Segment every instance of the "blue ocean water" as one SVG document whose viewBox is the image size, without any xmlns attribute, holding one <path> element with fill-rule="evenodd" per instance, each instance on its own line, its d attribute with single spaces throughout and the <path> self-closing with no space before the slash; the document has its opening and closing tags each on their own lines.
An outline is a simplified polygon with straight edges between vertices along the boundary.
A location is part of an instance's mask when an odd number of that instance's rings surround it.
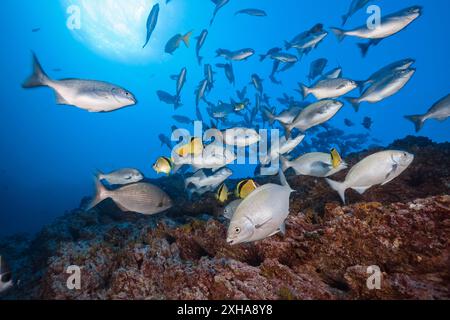
<svg viewBox="0 0 450 320">
<path fill-rule="evenodd" d="M 210 32 L 202 52 L 206 63 L 215 64 L 224 60 L 215 57 L 216 48 L 234 49 L 250 47 L 261 53 L 290 39 L 321 21 L 328 31 L 330 26 L 341 26 L 341 16 L 347 11 L 350 1 L 323 0 L 311 1 L 284 0 L 244 1 L 233 0 L 219 12 L 213 26 L 208 26 L 215 6 L 212 1 L 204 0 L 141 1 L 137 0 L 58 0 L 22 1 L 5 0 L 3 4 L 1 24 L 1 78 L 2 101 L 0 112 L 1 129 L 0 150 L 0 187 L 1 193 L 0 236 L 21 232 L 34 232 L 63 212 L 78 206 L 81 198 L 93 193 L 92 174 L 97 169 L 108 171 L 123 167 L 137 167 L 149 178 L 157 177 L 152 168 L 155 159 L 170 152 L 161 146 L 157 136 L 162 133 L 170 134 L 173 114 L 195 117 L 195 88 L 203 77 L 203 68 L 196 63 L 194 38 L 189 49 L 182 46 L 173 56 L 164 53 L 164 45 L 173 35 L 193 30 L 196 36 L 206 27 Z M 284 82 L 282 86 L 273 85 L 268 79 L 272 66 L 270 62 L 260 63 L 257 57 L 234 64 L 236 87 L 229 85 L 221 70 L 217 70 L 215 88 L 208 97 L 211 101 L 228 100 L 239 89 L 248 84 L 252 73 L 258 73 L 264 80 L 265 92 L 274 100 L 284 92 L 299 98 L 295 90 L 298 82 L 306 82 L 311 61 L 320 58 L 328 58 L 330 68 L 342 65 L 345 76 L 354 79 L 364 79 L 383 66 L 404 58 L 416 58 L 417 73 L 400 93 L 376 105 L 364 105 L 358 114 L 348 105 L 329 123 L 350 133 L 367 133 L 360 124 L 365 116 L 374 120 L 371 136 L 387 144 L 414 132 L 412 124 L 403 119 L 403 115 L 424 113 L 437 100 L 448 94 L 448 80 L 450 43 L 448 39 L 450 4 L 447 0 L 412 0 L 396 1 L 376 0 L 385 15 L 413 5 L 422 5 L 425 13 L 408 28 L 371 49 L 367 58 L 362 58 L 355 44 L 361 41 L 350 38 L 339 44 L 332 34 L 294 68 L 278 77 Z M 133 92 L 139 101 L 137 106 L 105 114 L 92 114 L 76 108 L 56 105 L 53 92 L 49 89 L 23 90 L 20 85 L 31 72 L 31 50 L 35 52 L 51 78 L 80 78 L 102 80 L 118 84 Z M 170 76 L 179 72 L 183 66 L 188 68 L 188 81 L 183 91 L 183 107 L 175 113 L 172 107 L 161 103 L 156 96 L 156 90 L 175 91 L 175 86 Z M 153 5 L 159 1 L 161 6 L 160 20 L 149 47 L 141 49 L 145 38 L 145 20 L 139 28 L 140 17 L 147 15 Z M 429 121 L 420 133 L 438 142 L 450 140 L 450 122 Z M 81 30 L 67 29 L 68 9 L 73 4 L 81 8 Z M 249 7 L 263 8 L 269 15 L 264 18 L 233 15 L 237 10 Z M 368 15 L 362 10 L 348 21 L 346 28 L 364 24 Z M 250 175 L 254 170 L 247 167 L 234 167 L 235 177 Z M 351 119 L 357 126 L 348 129 L 343 123 L 344 118 Z"/>
</svg>

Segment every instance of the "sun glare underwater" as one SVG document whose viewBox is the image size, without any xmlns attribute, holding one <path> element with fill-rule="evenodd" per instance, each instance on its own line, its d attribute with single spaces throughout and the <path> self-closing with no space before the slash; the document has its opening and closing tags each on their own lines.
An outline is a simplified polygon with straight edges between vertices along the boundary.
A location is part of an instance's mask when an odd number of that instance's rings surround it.
<svg viewBox="0 0 450 320">
<path fill-rule="evenodd" d="M 318 224 L 328 203 L 355 205 L 361 202 L 380 202 L 383 206 L 395 201 L 380 195 L 398 185 L 408 191 L 398 191 L 398 201 L 406 203 L 421 197 L 448 194 L 449 182 L 445 171 L 431 173 L 424 169 L 446 152 L 450 138 L 449 54 L 450 4 L 448 0 L 351 0 L 283 1 L 265 0 L 65 0 L 18 1 L 6 0 L 2 5 L 2 81 L 0 186 L 3 207 L 0 216 L 0 237 L 22 234 L 35 234 L 66 213 L 99 215 L 117 210 L 120 219 L 132 213 L 143 219 L 193 219 L 202 214 L 224 225 L 223 245 L 232 247 L 272 240 L 292 232 L 292 217 L 303 212 L 316 212 L 312 221 Z M 172 134 L 181 131 L 191 134 L 184 140 L 172 140 Z M 434 190 L 420 193 L 428 181 L 436 179 Z M 203 139 L 202 134 L 208 130 L 216 135 L 211 139 Z"/>
</svg>

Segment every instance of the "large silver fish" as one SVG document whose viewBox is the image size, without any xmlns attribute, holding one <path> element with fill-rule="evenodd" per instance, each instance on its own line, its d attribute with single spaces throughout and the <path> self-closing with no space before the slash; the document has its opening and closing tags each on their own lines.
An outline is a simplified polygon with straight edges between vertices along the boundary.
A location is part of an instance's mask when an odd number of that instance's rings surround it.
<svg viewBox="0 0 450 320">
<path fill-rule="evenodd" d="M 285 233 L 285 221 L 289 214 L 290 195 L 293 191 L 288 184 L 284 175 L 280 170 L 281 185 L 271 184 L 267 184 L 257 188 L 238 206 L 231 220 L 227 234 L 227 242 L 232 245 L 257 241 L 270 237 L 280 232 Z"/>
<path fill-rule="evenodd" d="M 445 121 L 450 115 L 450 94 L 449 94 L 437 102 L 430 108 L 426 114 L 422 115 L 416 115 L 406 116 L 405 118 L 409 120 L 414 123 L 416 132 L 419 132 L 422 128 L 425 122 L 430 119 L 435 119 L 441 121 Z"/>
<path fill-rule="evenodd" d="M 304 109 L 302 111 L 293 122 L 289 124 L 285 123 L 282 123 L 286 131 L 286 136 L 289 137 L 291 133 L 291 131 L 295 128 L 299 129 L 301 132 L 305 132 L 309 129 L 318 125 L 322 124 L 326 122 L 336 115 L 339 110 L 343 107 L 343 103 L 339 101 L 333 100 L 322 100 L 312 104 Z"/>
<path fill-rule="evenodd" d="M 321 178 L 328 177 L 337 173 L 347 168 L 348 167 L 346 163 L 342 161 L 338 167 L 334 168 L 332 162 L 332 158 L 330 153 L 313 152 L 304 155 L 294 160 L 290 161 L 283 157 L 281 157 L 282 169 L 284 172 L 292 167 L 297 175 L 311 176 Z"/>
<path fill-rule="evenodd" d="M 143 47 L 144 48 L 146 47 L 156 27 L 158 20 L 159 12 L 159 8 L 160 10 L 159 4 L 155 4 L 152 9 L 147 20 L 147 25 L 146 23 L 147 28 L 146 41 Z"/>
<path fill-rule="evenodd" d="M 303 84 L 299 84 L 300 88 L 300 92 L 304 98 L 311 94 L 315 96 L 318 100 L 332 98 L 337 98 L 342 96 L 357 88 L 357 84 L 355 81 L 343 78 L 337 78 L 335 79 L 325 79 L 319 82 L 312 87 L 309 87 Z"/>
<path fill-rule="evenodd" d="M 92 209 L 104 200 L 109 198 L 113 200 L 120 209 L 125 212 L 133 212 L 148 215 L 156 214 L 168 210 L 173 206 L 172 201 L 166 193 L 158 187 L 152 184 L 139 182 L 134 184 L 127 185 L 115 190 L 108 190 L 97 178 L 96 183 L 96 195 L 88 208 L 88 210 Z"/>
<path fill-rule="evenodd" d="M 75 79 L 55 80 L 49 78 L 42 68 L 35 54 L 33 54 L 33 74 L 27 79 L 23 85 L 24 88 L 32 88 L 45 86 L 54 90 L 56 97 L 57 103 L 61 105 L 70 105 L 92 112 L 109 112 L 133 105 L 137 102 L 132 93 L 116 85 L 100 81 Z"/>
<path fill-rule="evenodd" d="M 361 91 L 363 91 L 366 86 L 373 83 L 383 79 L 384 78 L 389 75 L 393 74 L 394 72 L 408 69 L 415 63 L 414 59 L 407 58 L 399 61 L 394 62 L 386 66 L 372 74 L 367 80 L 363 81 L 357 81 L 357 83 Z"/>
<path fill-rule="evenodd" d="M 98 172 L 97 176 L 98 180 L 103 180 L 107 181 L 110 185 L 123 185 L 135 183 L 143 180 L 144 178 L 143 174 L 139 170 L 131 168 L 124 168 L 107 174 L 101 173 L 103 172 Z"/>
<path fill-rule="evenodd" d="M 359 193 L 362 194 L 371 187 L 377 185 L 384 185 L 390 182 L 396 178 L 408 168 L 414 159 L 414 155 L 403 151 L 389 150 L 373 154 L 365 158 L 353 167 L 347 175 L 345 181 L 341 183 L 327 179 L 327 181 L 331 187 L 333 189 L 338 192 L 344 204 L 345 202 L 345 193 L 347 189 L 353 189 Z"/>
<path fill-rule="evenodd" d="M 336 36 L 338 41 L 342 41 L 346 36 L 352 36 L 365 39 L 370 39 L 371 41 L 367 44 L 358 44 L 362 52 L 363 56 L 365 56 L 369 50 L 370 46 L 378 44 L 381 40 L 391 36 L 403 30 L 420 16 L 422 12 L 422 7 L 418 6 L 413 6 L 384 17 L 383 16 L 379 25 L 370 29 L 367 24 L 351 30 L 343 30 L 339 28 L 330 28 Z"/>
<path fill-rule="evenodd" d="M 347 97 L 345 98 L 354 108 L 357 113 L 362 102 L 376 103 L 381 101 L 399 92 L 410 80 L 414 74 L 416 70 L 414 69 L 408 69 L 406 70 L 402 70 L 396 71 L 375 83 L 364 91 L 364 92 L 360 98 L 355 98 Z"/>
</svg>

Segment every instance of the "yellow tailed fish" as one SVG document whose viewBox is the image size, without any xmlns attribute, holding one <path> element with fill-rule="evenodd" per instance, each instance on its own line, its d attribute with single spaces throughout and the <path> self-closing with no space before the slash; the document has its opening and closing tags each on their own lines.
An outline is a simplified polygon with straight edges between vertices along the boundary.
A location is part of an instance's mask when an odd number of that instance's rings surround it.
<svg viewBox="0 0 450 320">
<path fill-rule="evenodd" d="M 203 144 L 201 139 L 193 137 L 189 143 L 179 148 L 176 152 L 179 156 L 184 157 L 190 155 L 194 155 L 196 156 L 202 154 L 203 150 Z"/>
<path fill-rule="evenodd" d="M 339 153 L 336 149 L 333 148 L 330 153 L 331 153 L 331 162 L 334 169 L 338 168 L 342 162 L 342 159 Z"/>
<path fill-rule="evenodd" d="M 236 188 L 235 195 L 239 198 L 244 199 L 253 192 L 253 191 L 259 187 L 254 180 L 250 179 L 249 179 L 239 182 Z"/>
<path fill-rule="evenodd" d="M 219 188 L 216 194 L 216 198 L 220 203 L 224 203 L 228 200 L 229 192 L 228 188 L 224 182 Z"/>
<path fill-rule="evenodd" d="M 168 175 L 171 173 L 173 167 L 172 160 L 166 157 L 160 157 L 155 163 L 153 166 L 153 168 L 158 174 L 160 173 L 164 173 Z"/>
</svg>

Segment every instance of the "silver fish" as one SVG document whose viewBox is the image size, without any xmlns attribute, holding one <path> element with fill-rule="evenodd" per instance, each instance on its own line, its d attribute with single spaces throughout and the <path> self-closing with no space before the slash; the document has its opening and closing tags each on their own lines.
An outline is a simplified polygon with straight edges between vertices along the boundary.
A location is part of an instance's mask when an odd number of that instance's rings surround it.
<svg viewBox="0 0 450 320">
<path fill-rule="evenodd" d="M 405 118 L 410 121 L 414 123 L 416 132 L 419 132 L 422 128 L 425 122 L 430 119 L 435 119 L 441 121 L 445 121 L 450 115 L 450 94 L 449 94 L 437 102 L 430 108 L 426 114 L 422 115 L 416 115 L 406 116 Z"/>
<path fill-rule="evenodd" d="M 242 199 L 238 199 L 233 201 L 226 206 L 223 211 L 223 215 L 226 219 L 231 220 L 233 217 L 236 210 L 243 200 Z"/>
<path fill-rule="evenodd" d="M 209 64 L 205 64 L 204 67 L 204 74 L 205 78 L 208 82 L 208 87 L 207 85 L 208 92 L 212 90 L 214 86 L 214 76 L 215 72 L 213 70 L 211 65 Z"/>
<path fill-rule="evenodd" d="M 148 215 L 156 214 L 168 210 L 173 206 L 172 201 L 166 193 L 158 187 L 151 184 L 141 182 L 124 186 L 115 190 L 109 190 L 98 180 L 96 180 L 96 195 L 89 207 L 88 210 L 92 209 L 104 200 L 109 198 L 113 200 L 120 209 L 125 212 L 133 212 Z"/>
<path fill-rule="evenodd" d="M 71 105 L 92 112 L 110 112 L 138 103 L 132 93 L 118 86 L 104 82 L 92 80 L 71 79 L 61 80 L 53 80 L 49 78 L 43 70 L 35 54 L 33 54 L 33 58 L 34 70 L 32 75 L 24 83 L 22 88 L 32 88 L 44 86 L 48 87 L 54 90 L 56 96 L 57 104 L 64 105 Z"/>
<path fill-rule="evenodd" d="M 327 181 L 331 188 L 338 192 L 344 204 L 345 202 L 345 191 L 348 189 L 353 189 L 359 193 L 362 194 L 371 187 L 377 185 L 384 185 L 390 182 L 396 178 L 406 170 L 410 166 L 414 159 L 414 155 L 403 151 L 389 150 L 373 154 L 365 158 L 353 167 L 347 175 L 345 181 L 341 183 L 327 179 Z"/>
<path fill-rule="evenodd" d="M 171 79 L 176 81 L 176 96 L 179 97 L 184 86 L 186 82 L 187 74 L 187 68 L 183 68 L 180 73 L 179 75 L 175 75 L 171 76 Z"/>
<path fill-rule="evenodd" d="M 338 98 L 348 93 L 353 90 L 358 86 L 356 82 L 352 80 L 343 78 L 338 78 L 336 79 L 326 79 L 319 82 L 310 88 L 303 84 L 299 84 L 300 88 L 300 92 L 304 98 L 311 94 L 315 96 L 318 99 Z"/>
<path fill-rule="evenodd" d="M 282 170 L 285 171 L 289 169 L 289 168 L 293 168 L 297 175 L 311 176 L 321 178 L 328 177 L 337 173 L 347 168 L 348 166 L 343 160 L 337 168 L 333 168 L 332 159 L 330 153 L 325 153 L 315 152 L 313 153 L 308 153 L 294 160 L 290 161 L 283 157 L 281 157 Z"/>
<path fill-rule="evenodd" d="M 231 170 L 227 168 L 223 168 L 212 175 L 208 176 L 201 170 L 196 173 L 191 177 L 185 180 L 185 184 L 186 188 L 191 184 L 195 186 L 198 190 L 205 187 L 210 187 L 213 189 L 217 188 L 221 184 L 233 174 Z"/>
<path fill-rule="evenodd" d="M 389 75 L 393 74 L 394 72 L 408 69 L 415 63 L 414 59 L 407 58 L 399 61 L 394 62 L 386 66 L 372 74 L 367 80 L 363 81 L 357 81 L 357 83 L 361 91 L 368 85 L 383 79 L 384 78 Z"/>
<path fill-rule="evenodd" d="M 293 191 L 289 186 L 283 173 L 280 170 L 281 185 L 271 184 L 267 184 L 257 188 L 238 206 L 232 218 L 227 234 L 227 243 L 234 245 L 262 240 L 272 236 L 280 232 L 285 233 L 285 221 L 289 214 L 289 204 L 290 196 Z"/>
<path fill-rule="evenodd" d="M 234 128 L 228 129 L 223 132 L 223 139 L 224 143 L 230 146 L 245 147 L 258 143 L 260 141 L 261 137 L 255 129 L 236 127 L 238 128 Z"/>
<path fill-rule="evenodd" d="M 266 17 L 267 15 L 267 13 L 263 10 L 250 8 L 248 9 L 244 9 L 236 12 L 235 15 L 244 14 L 257 17 Z"/>
<path fill-rule="evenodd" d="M 156 27 L 158 20 L 159 12 L 159 8 L 160 10 L 159 4 L 155 4 L 152 9 L 148 17 L 146 26 L 147 26 L 146 42 L 145 43 L 143 47 L 144 48 L 146 47 Z"/>
<path fill-rule="evenodd" d="M 291 138 L 287 139 L 284 137 L 281 138 L 277 147 L 271 146 L 271 148 L 267 154 L 267 155 L 262 158 L 260 162 L 262 163 L 260 164 L 266 165 L 278 158 L 278 157 L 289 153 L 295 149 L 304 139 L 306 135 L 299 135 L 295 138 Z"/>
<path fill-rule="evenodd" d="M 204 29 L 198 37 L 196 37 L 197 42 L 196 47 L 196 51 L 197 59 L 200 66 L 202 63 L 203 57 L 200 56 L 200 51 L 202 48 L 205 42 L 208 35 L 208 30 Z"/>
<path fill-rule="evenodd" d="M 269 109 L 265 108 L 263 110 L 263 114 L 264 112 L 266 118 L 270 120 L 269 121 L 271 125 L 276 121 L 278 121 L 286 124 L 290 124 L 293 122 L 303 109 L 302 107 L 297 106 L 293 106 L 282 112 L 277 116 L 273 115 Z"/>
<path fill-rule="evenodd" d="M 282 123 L 286 131 L 286 136 L 289 137 L 293 128 L 298 128 L 301 132 L 305 132 L 309 129 L 318 125 L 325 123 L 337 114 L 343 106 L 342 102 L 334 100 L 322 100 L 317 102 L 310 105 L 301 111 L 301 112 L 292 123 L 288 124 L 286 123 Z"/>
<path fill-rule="evenodd" d="M 276 47 L 275 48 L 269 49 L 267 53 L 265 54 L 261 54 L 260 56 L 260 60 L 261 62 L 265 60 L 267 57 L 271 57 L 273 55 L 282 51 L 282 48 Z"/>
<path fill-rule="evenodd" d="M 205 147 L 202 154 L 197 156 L 192 156 L 180 157 L 175 155 L 173 158 L 173 162 L 177 167 L 185 165 L 190 165 L 196 171 L 203 169 L 211 169 L 214 171 L 224 167 L 230 164 L 236 160 L 236 156 L 229 148 L 225 148 L 223 144 L 217 143 L 211 143 Z"/>
<path fill-rule="evenodd" d="M 143 174 L 139 170 L 131 168 L 124 168 L 107 174 L 101 173 L 103 172 L 98 172 L 97 177 L 98 180 L 103 180 L 107 181 L 111 185 L 123 185 L 135 183 L 143 180 L 144 178 Z"/>
<path fill-rule="evenodd" d="M 236 61 L 241 61 L 246 60 L 255 54 L 254 50 L 250 48 L 246 48 L 244 49 L 239 50 L 235 51 L 232 51 L 224 49 L 219 49 L 216 51 L 217 57 L 223 57 L 227 59 L 227 60 Z"/>
<path fill-rule="evenodd" d="M 362 102 L 376 103 L 381 101 L 397 93 L 410 81 L 416 70 L 414 69 L 409 69 L 403 70 L 396 71 L 375 83 L 366 90 L 364 92 L 360 98 L 356 98 L 348 97 L 344 98 L 354 107 L 356 112 L 358 112 Z"/>
<path fill-rule="evenodd" d="M 209 84 L 208 79 L 205 79 L 201 81 L 197 88 L 196 92 L 196 106 L 198 107 L 201 100 L 202 100 L 205 98 L 205 94 Z"/>
<path fill-rule="evenodd" d="M 422 7 L 418 6 L 414 6 L 386 16 L 381 19 L 380 25 L 374 28 L 369 28 L 366 24 L 360 27 L 350 30 L 343 30 L 339 28 L 331 28 L 331 29 L 341 43 L 346 36 L 352 36 L 364 39 L 370 39 L 371 41 L 367 44 L 358 44 L 362 52 L 363 56 L 365 56 L 369 50 L 370 46 L 378 44 L 381 40 L 391 36 L 403 30 L 419 17 L 422 15 Z"/>
</svg>

